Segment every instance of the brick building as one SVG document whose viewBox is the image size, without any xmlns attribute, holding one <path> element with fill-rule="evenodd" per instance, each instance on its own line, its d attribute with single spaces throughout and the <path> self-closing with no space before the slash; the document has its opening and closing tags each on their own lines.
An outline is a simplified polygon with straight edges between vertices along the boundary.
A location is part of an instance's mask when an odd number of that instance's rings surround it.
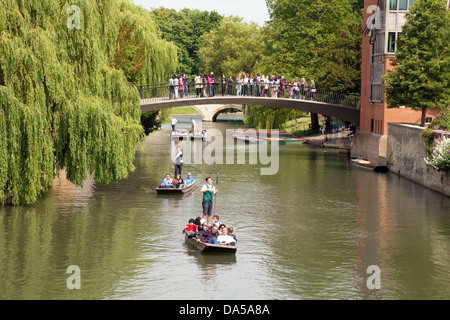
<svg viewBox="0 0 450 320">
<path fill-rule="evenodd" d="M 383 163 L 386 155 L 386 145 L 389 122 L 420 123 L 421 117 L 421 112 L 412 110 L 408 108 L 395 108 L 389 109 L 387 106 L 382 77 L 387 71 L 392 69 L 391 61 L 395 58 L 396 46 L 396 41 L 406 21 L 405 15 L 417 0 L 364 0 L 364 31 L 362 47 L 361 101 L 360 130 L 358 135 L 354 142 L 352 150 L 352 156 L 363 157 L 372 161 Z M 426 118 L 434 118 L 438 111 L 430 110 Z"/>
<path fill-rule="evenodd" d="M 364 23 L 365 27 L 362 46 L 361 114 L 360 123 L 360 130 L 366 132 L 370 132 L 381 135 L 387 135 L 387 124 L 390 122 L 420 123 L 421 115 L 420 111 L 414 111 L 408 108 L 397 108 L 389 109 L 386 102 L 382 78 L 385 72 L 392 69 L 391 62 L 395 57 L 396 47 L 396 40 L 402 31 L 402 27 L 406 21 L 405 14 L 417 0 L 365 0 Z M 427 117 L 434 118 L 437 112 L 432 110 Z"/>
</svg>

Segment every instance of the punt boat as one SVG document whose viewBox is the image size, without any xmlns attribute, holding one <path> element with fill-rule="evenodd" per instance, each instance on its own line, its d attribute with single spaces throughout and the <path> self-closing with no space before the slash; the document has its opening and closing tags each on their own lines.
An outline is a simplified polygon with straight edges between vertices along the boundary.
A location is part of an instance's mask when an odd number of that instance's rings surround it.
<svg viewBox="0 0 450 320">
<path fill-rule="evenodd" d="M 199 240 L 198 242 L 196 238 L 189 238 L 189 235 L 193 233 L 189 231 L 185 232 L 185 241 L 186 243 L 191 245 L 201 252 L 204 253 L 230 253 L 232 254 L 236 253 L 237 247 L 238 246 L 224 245 L 220 245 L 204 243 L 200 241 Z"/>
<path fill-rule="evenodd" d="M 195 181 L 189 185 L 182 188 L 176 188 L 172 187 L 166 188 L 161 188 L 160 185 L 155 189 L 158 194 L 185 194 L 195 189 L 196 181 Z"/>
<path fill-rule="evenodd" d="M 377 163 L 361 159 L 353 159 L 351 160 L 354 165 L 359 167 L 377 172 L 381 172 L 384 173 L 389 171 L 388 167 L 383 165 L 377 164 Z"/>
</svg>

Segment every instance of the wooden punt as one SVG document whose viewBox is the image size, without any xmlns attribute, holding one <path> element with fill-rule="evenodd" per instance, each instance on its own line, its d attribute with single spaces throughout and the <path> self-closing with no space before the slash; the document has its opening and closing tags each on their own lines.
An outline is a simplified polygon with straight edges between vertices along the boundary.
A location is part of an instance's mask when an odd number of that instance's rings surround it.
<svg viewBox="0 0 450 320">
<path fill-rule="evenodd" d="M 353 159 L 351 160 L 353 164 L 359 167 L 377 172 L 381 172 L 384 173 L 389 171 L 388 167 L 383 165 L 378 164 L 376 163 L 361 159 Z"/>
<path fill-rule="evenodd" d="M 159 186 L 155 189 L 158 194 L 184 194 L 189 192 L 195 189 L 196 181 L 193 182 L 193 183 L 188 186 L 181 188 L 163 188 L 159 187 Z"/>
<path fill-rule="evenodd" d="M 185 241 L 186 243 L 191 245 L 201 252 L 204 253 L 228 253 L 232 254 L 236 253 L 237 247 L 238 246 L 223 245 L 219 245 L 204 243 L 193 238 L 189 238 L 189 234 L 191 234 L 191 232 L 185 232 Z"/>
</svg>

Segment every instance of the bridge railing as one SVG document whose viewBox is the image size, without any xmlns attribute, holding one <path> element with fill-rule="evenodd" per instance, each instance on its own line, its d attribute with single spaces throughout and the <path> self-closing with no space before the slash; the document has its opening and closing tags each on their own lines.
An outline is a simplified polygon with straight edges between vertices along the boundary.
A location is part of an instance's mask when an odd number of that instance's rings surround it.
<svg viewBox="0 0 450 320">
<path fill-rule="evenodd" d="M 289 85 L 283 92 L 274 90 L 273 86 L 269 85 L 267 90 L 263 84 L 259 89 L 257 85 L 253 85 L 253 89 L 250 85 L 245 90 L 242 84 L 239 91 L 235 83 L 231 87 L 227 84 L 217 83 L 210 85 L 201 85 L 189 83 L 187 89 L 179 90 L 179 87 L 172 87 L 167 84 L 154 84 L 137 86 L 141 99 L 150 99 L 151 102 L 166 101 L 176 99 L 191 98 L 214 97 L 236 96 L 251 97 L 272 97 L 273 99 L 288 98 L 310 100 L 339 105 L 359 109 L 360 107 L 360 100 L 348 96 L 348 95 L 318 88 L 313 92 L 308 88 L 303 91 L 299 90 L 291 95 L 289 93 Z"/>
</svg>

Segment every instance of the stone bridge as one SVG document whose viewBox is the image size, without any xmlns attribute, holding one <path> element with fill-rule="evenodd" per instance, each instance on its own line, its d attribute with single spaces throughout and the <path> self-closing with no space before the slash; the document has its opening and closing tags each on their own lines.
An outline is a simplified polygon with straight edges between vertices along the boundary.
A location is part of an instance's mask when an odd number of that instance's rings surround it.
<svg viewBox="0 0 450 320">
<path fill-rule="evenodd" d="M 360 119 L 360 115 L 359 100 L 349 98 L 344 95 L 338 93 L 321 90 L 319 89 L 311 101 L 309 94 L 305 100 L 299 99 L 292 99 L 284 97 L 276 98 L 261 96 L 247 96 L 228 94 L 223 95 L 218 91 L 214 97 L 196 97 L 196 95 L 191 93 L 183 98 L 173 99 L 169 99 L 169 87 L 166 85 L 151 85 L 138 87 L 139 92 L 141 96 L 141 112 L 171 108 L 191 106 L 198 110 L 204 121 L 214 121 L 222 110 L 233 108 L 243 110 L 243 105 L 256 105 L 294 109 L 329 116 L 359 125 Z"/>
<path fill-rule="evenodd" d="M 217 117 L 221 112 L 225 110 L 236 109 L 242 112 L 243 112 L 244 109 L 242 105 L 226 104 L 227 105 L 206 104 L 204 105 L 189 105 L 193 108 L 197 111 L 198 111 L 203 121 L 214 122 L 215 122 Z"/>
</svg>

